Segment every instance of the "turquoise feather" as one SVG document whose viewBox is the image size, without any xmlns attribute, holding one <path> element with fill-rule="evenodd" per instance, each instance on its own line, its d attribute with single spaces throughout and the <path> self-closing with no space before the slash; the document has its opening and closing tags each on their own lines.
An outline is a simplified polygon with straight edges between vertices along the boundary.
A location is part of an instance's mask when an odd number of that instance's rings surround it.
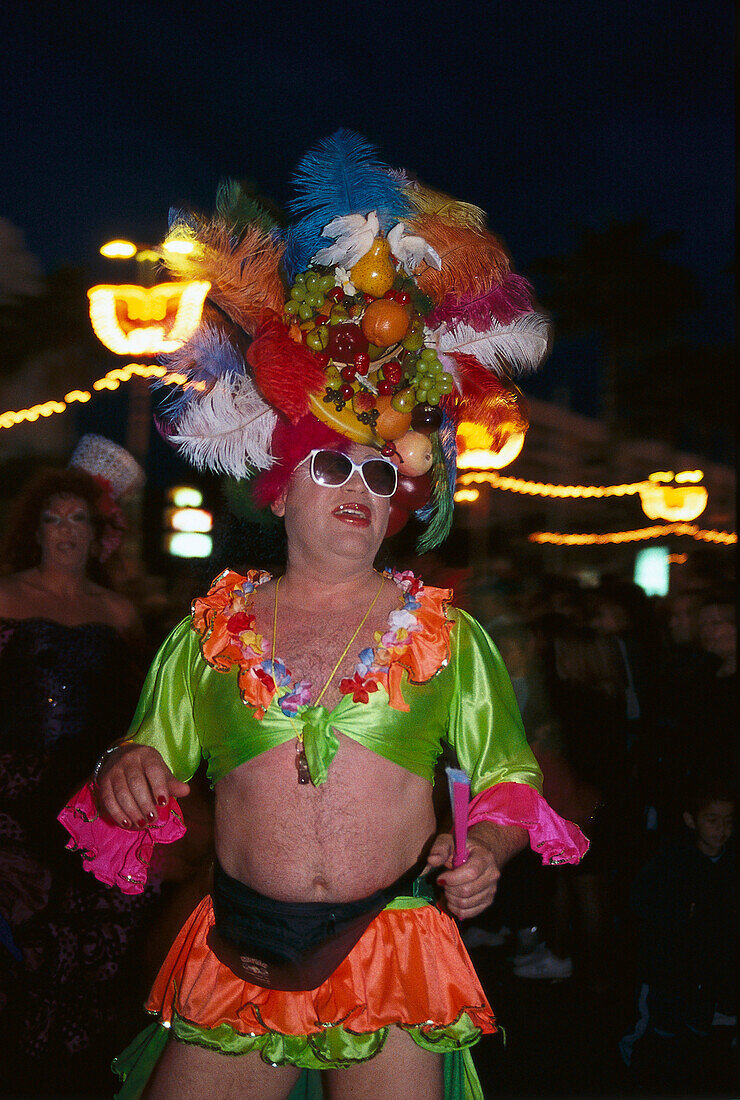
<svg viewBox="0 0 740 1100">
<path fill-rule="evenodd" d="M 453 516 L 453 494 L 450 489 L 450 482 L 447 462 L 442 445 L 437 437 L 432 439 L 433 454 L 432 478 L 433 482 L 432 497 L 432 505 L 433 511 L 429 524 L 417 541 L 417 552 L 422 554 L 442 543 L 446 538 L 451 528 Z"/>
</svg>

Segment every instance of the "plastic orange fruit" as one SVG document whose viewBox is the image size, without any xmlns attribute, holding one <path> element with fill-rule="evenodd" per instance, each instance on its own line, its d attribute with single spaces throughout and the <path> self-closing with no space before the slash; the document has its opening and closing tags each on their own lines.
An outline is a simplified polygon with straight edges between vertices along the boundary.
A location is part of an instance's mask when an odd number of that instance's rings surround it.
<svg viewBox="0 0 740 1100">
<path fill-rule="evenodd" d="M 410 323 L 409 313 L 403 305 L 393 300 L 380 299 L 370 303 L 366 309 L 361 322 L 362 331 L 370 343 L 380 347 L 390 347 L 403 339 L 407 333 Z"/>
<path fill-rule="evenodd" d="M 391 397 L 387 395 L 379 395 L 375 402 L 379 415 L 375 425 L 375 431 L 380 438 L 389 442 L 407 434 L 411 420 L 411 412 L 404 412 L 396 410 L 391 403 Z"/>
</svg>

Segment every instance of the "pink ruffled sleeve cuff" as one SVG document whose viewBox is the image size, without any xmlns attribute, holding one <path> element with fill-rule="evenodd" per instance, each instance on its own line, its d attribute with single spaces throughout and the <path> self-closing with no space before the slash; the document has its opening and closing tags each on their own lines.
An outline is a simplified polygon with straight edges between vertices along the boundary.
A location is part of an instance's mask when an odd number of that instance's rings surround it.
<svg viewBox="0 0 740 1100">
<path fill-rule="evenodd" d="M 129 830 L 106 821 L 101 817 L 94 799 L 92 784 L 87 784 L 70 800 L 57 818 L 72 836 L 65 848 L 82 852 L 83 867 L 104 884 L 118 887 L 126 894 L 142 893 L 146 885 L 149 865 L 156 843 L 171 843 L 181 838 L 186 831 L 179 805 L 173 797 L 166 806 L 159 808 L 157 823 L 140 830 Z"/>
<path fill-rule="evenodd" d="M 525 784 L 509 782 L 499 784 L 480 793 L 471 800 L 468 821 L 469 828 L 482 821 L 490 821 L 498 824 L 525 828 L 529 834 L 531 848 L 540 854 L 544 864 L 577 863 L 585 854 L 589 846 L 588 841 L 577 825 L 559 816 L 535 789 Z"/>
</svg>

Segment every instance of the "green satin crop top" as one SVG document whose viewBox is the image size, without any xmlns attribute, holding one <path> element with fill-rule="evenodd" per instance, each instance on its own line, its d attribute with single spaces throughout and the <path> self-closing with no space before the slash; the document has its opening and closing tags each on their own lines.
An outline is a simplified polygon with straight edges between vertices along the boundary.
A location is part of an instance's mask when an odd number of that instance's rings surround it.
<svg viewBox="0 0 740 1100">
<path fill-rule="evenodd" d="M 542 776 L 527 743 L 511 683 L 498 651 L 480 625 L 463 610 L 447 608 L 446 617 L 451 626 L 447 659 L 425 683 L 412 683 L 404 670 L 400 688 L 408 710 L 392 707 L 388 692 L 382 685 L 362 703 L 346 693 L 330 712 L 321 706 L 300 705 L 291 717 L 282 712 L 276 695 L 258 719 L 255 707 L 244 702 L 239 689 L 237 666 L 223 672 L 207 662 L 201 651 L 201 637 L 193 629 L 191 617 L 184 619 L 164 642 L 151 666 L 127 739 L 155 747 L 178 779 L 189 781 L 204 757 L 212 786 L 242 764 L 283 743 L 295 740 L 297 727 L 302 729 L 312 782 L 322 783 L 340 745 L 337 732 L 424 779 L 433 781 L 435 764 L 445 740 L 455 749 L 460 765 L 470 777 L 472 795 L 501 782 L 519 782 L 540 789 Z"/>
</svg>

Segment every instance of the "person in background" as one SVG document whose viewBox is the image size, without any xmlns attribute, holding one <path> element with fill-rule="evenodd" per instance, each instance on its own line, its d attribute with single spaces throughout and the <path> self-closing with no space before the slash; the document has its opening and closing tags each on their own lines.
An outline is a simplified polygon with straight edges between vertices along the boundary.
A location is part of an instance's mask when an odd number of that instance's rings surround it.
<svg viewBox="0 0 740 1100">
<path fill-rule="evenodd" d="M 644 1084 L 658 1088 L 707 1089 L 712 1079 L 712 1046 L 708 1041 L 713 1025 L 732 1024 L 736 1018 L 737 912 L 734 844 L 732 840 L 736 794 L 725 779 L 708 776 L 694 778 L 684 800 L 683 820 L 684 836 L 667 845 L 641 869 L 631 889 L 631 906 L 638 923 L 640 991 L 638 1001 L 640 1015 L 634 1032 L 620 1041 L 623 1060 L 632 1066 Z"/>
<path fill-rule="evenodd" d="M 141 682 L 135 650 L 141 632 L 134 607 L 110 588 L 107 571 L 125 526 L 116 500 L 139 480 L 140 469 L 123 449 L 99 437 L 85 437 L 68 468 L 38 472 L 16 500 L 4 536 L 0 559 L 5 575 L 0 578 L 0 921 L 4 930 L 0 967 L 5 1000 L 0 1020 L 4 1047 L 3 1072 L 16 1087 L 43 1095 L 51 1082 L 57 1093 L 101 1090 L 108 1044 L 115 1043 L 115 1025 L 135 1003 L 120 980 L 122 960 L 146 902 L 110 892 L 60 851 L 59 807 L 86 772 L 91 756 L 124 730 Z M 102 462 L 108 477 L 91 474 Z"/>
<path fill-rule="evenodd" d="M 604 989 L 610 980 L 608 955 L 611 908 L 609 893 L 609 872 L 622 844 L 622 808 L 629 779 L 625 743 L 625 722 L 622 704 L 624 681 L 620 657 L 608 640 L 588 627 L 563 622 L 553 639 L 554 666 L 549 691 L 552 719 L 559 740 L 532 746 L 543 773 L 543 792 L 559 813 L 578 823 L 592 842 L 588 854 L 577 868 L 558 868 L 544 922 L 545 942 L 530 955 L 515 959 L 515 973 L 522 978 L 555 978 L 571 976 L 574 956 L 579 978 L 595 990 Z"/>
<path fill-rule="evenodd" d="M 714 674 L 706 680 L 706 690 L 704 695 L 705 709 L 702 723 L 708 735 L 701 738 L 698 748 L 706 768 L 730 767 L 735 775 L 740 767 L 737 732 L 736 609 L 734 602 L 724 593 L 714 593 L 705 597 L 698 614 L 699 640 L 702 648 L 715 662 Z"/>
<path fill-rule="evenodd" d="M 678 804 L 688 781 L 704 767 L 705 739 L 697 736 L 697 731 L 705 726 L 707 703 L 718 660 L 714 655 L 701 647 L 699 640 L 699 615 L 702 604 L 702 594 L 697 591 L 685 591 L 669 597 L 660 608 L 663 625 L 663 639 L 657 653 L 656 701 L 655 716 L 656 739 L 655 800 L 660 834 L 667 840 L 670 824 L 679 818 L 682 807 Z"/>
</svg>

